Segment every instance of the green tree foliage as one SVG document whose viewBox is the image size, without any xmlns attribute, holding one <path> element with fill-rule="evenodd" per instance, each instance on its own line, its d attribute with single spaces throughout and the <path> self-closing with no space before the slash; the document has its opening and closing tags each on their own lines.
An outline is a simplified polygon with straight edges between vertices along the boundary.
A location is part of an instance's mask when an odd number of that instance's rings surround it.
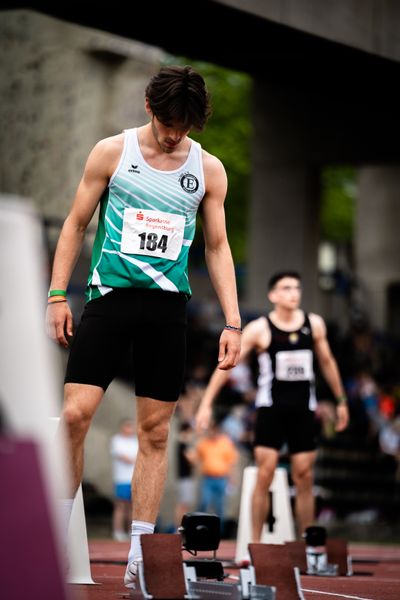
<svg viewBox="0 0 400 600">
<path fill-rule="evenodd" d="M 246 260 L 250 182 L 251 104 L 252 82 L 251 77 L 243 73 L 226 69 L 209 63 L 194 61 L 186 58 L 168 57 L 168 64 L 190 64 L 203 75 L 212 99 L 213 113 L 204 131 L 200 134 L 192 133 L 191 137 L 198 140 L 207 151 L 217 156 L 223 162 L 228 178 L 228 192 L 225 205 L 228 236 L 236 266 L 243 265 Z M 200 265 L 203 259 L 203 239 L 199 224 L 191 253 L 192 263 Z"/>
<path fill-rule="evenodd" d="M 355 206 L 356 189 L 355 176 L 355 168 L 344 166 L 332 166 L 324 169 L 322 175 L 321 221 L 321 237 L 326 240 L 338 243 L 351 242 L 353 237 L 353 230 Z"/>
</svg>

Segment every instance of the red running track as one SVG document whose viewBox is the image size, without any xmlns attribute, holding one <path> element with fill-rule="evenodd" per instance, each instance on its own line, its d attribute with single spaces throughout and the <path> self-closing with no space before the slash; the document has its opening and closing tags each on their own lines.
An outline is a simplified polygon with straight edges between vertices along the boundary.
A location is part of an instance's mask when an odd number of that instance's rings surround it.
<svg viewBox="0 0 400 600">
<path fill-rule="evenodd" d="M 349 543 L 349 551 L 353 559 L 354 576 L 329 578 L 305 576 L 300 577 L 305 600 L 400 600 L 400 546 L 365 545 Z M 124 586 L 122 581 L 125 568 L 125 562 L 128 551 L 128 544 L 107 540 L 91 540 L 89 544 L 92 576 L 97 585 L 72 585 L 68 586 L 71 593 L 71 600 L 106 600 L 132 598 Z M 233 561 L 235 553 L 235 541 L 222 541 L 216 557 L 223 561 Z M 239 573 L 237 569 L 226 566 L 225 571 L 235 576 Z M 135 597 L 142 598 L 139 592 Z"/>
</svg>

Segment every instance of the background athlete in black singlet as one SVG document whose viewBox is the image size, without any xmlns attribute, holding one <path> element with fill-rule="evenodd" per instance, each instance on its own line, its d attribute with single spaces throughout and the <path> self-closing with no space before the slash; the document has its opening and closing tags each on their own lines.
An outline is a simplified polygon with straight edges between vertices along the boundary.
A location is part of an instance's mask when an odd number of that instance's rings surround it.
<svg viewBox="0 0 400 600">
<path fill-rule="evenodd" d="M 314 355 L 318 360 L 321 371 L 337 401 L 337 415 L 336 430 L 341 431 L 346 428 L 349 418 L 347 403 L 337 364 L 333 356 L 327 340 L 325 323 L 318 314 L 306 314 L 300 309 L 301 295 L 300 277 L 296 272 L 286 271 L 271 276 L 268 297 L 274 308 L 268 315 L 251 321 L 243 330 L 241 355 L 241 361 L 253 350 L 257 351 L 260 371 L 256 401 L 257 413 L 255 428 L 254 453 L 258 468 L 257 479 L 252 500 L 252 538 L 254 542 L 260 541 L 263 526 L 269 510 L 269 490 L 279 458 L 279 452 L 283 444 L 287 444 L 291 460 L 291 475 L 296 488 L 295 513 L 299 535 L 313 522 L 315 517 L 315 504 L 312 492 L 313 480 L 313 468 L 316 456 L 316 428 L 315 413 L 316 403 L 313 365 Z M 216 369 L 209 382 L 196 416 L 196 428 L 201 430 L 207 427 L 211 416 L 212 403 L 228 378 L 228 374 Z"/>
</svg>

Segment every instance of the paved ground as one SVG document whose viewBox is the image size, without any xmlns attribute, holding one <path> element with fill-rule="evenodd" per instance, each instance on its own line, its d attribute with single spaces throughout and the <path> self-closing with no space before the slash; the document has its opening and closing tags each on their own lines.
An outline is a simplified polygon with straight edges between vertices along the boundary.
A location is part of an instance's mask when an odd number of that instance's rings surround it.
<svg viewBox="0 0 400 600">
<path fill-rule="evenodd" d="M 349 550 L 353 560 L 354 575 L 349 577 L 324 578 L 307 576 L 301 576 L 301 584 L 305 600 L 400 600 L 400 546 L 354 544 L 350 544 Z M 89 542 L 92 576 L 97 585 L 74 585 L 68 586 L 71 592 L 72 600 L 108 600 L 126 598 L 132 598 L 124 587 L 122 581 L 128 549 L 128 543 L 120 543 L 109 540 L 93 540 Z M 222 541 L 216 557 L 227 563 L 225 569 L 233 578 L 239 574 L 238 569 L 231 566 L 235 552 L 235 541 Z M 141 598 L 140 594 L 135 594 L 135 598 Z"/>
</svg>

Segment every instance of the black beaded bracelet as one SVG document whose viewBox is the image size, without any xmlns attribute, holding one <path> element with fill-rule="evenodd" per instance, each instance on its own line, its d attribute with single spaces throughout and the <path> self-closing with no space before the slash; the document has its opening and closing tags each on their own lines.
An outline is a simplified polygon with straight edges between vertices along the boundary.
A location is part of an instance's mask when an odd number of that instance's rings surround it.
<svg viewBox="0 0 400 600">
<path fill-rule="evenodd" d="M 225 329 L 242 333 L 242 329 L 241 327 L 237 327 L 230 325 L 225 325 L 224 329 Z"/>
</svg>

